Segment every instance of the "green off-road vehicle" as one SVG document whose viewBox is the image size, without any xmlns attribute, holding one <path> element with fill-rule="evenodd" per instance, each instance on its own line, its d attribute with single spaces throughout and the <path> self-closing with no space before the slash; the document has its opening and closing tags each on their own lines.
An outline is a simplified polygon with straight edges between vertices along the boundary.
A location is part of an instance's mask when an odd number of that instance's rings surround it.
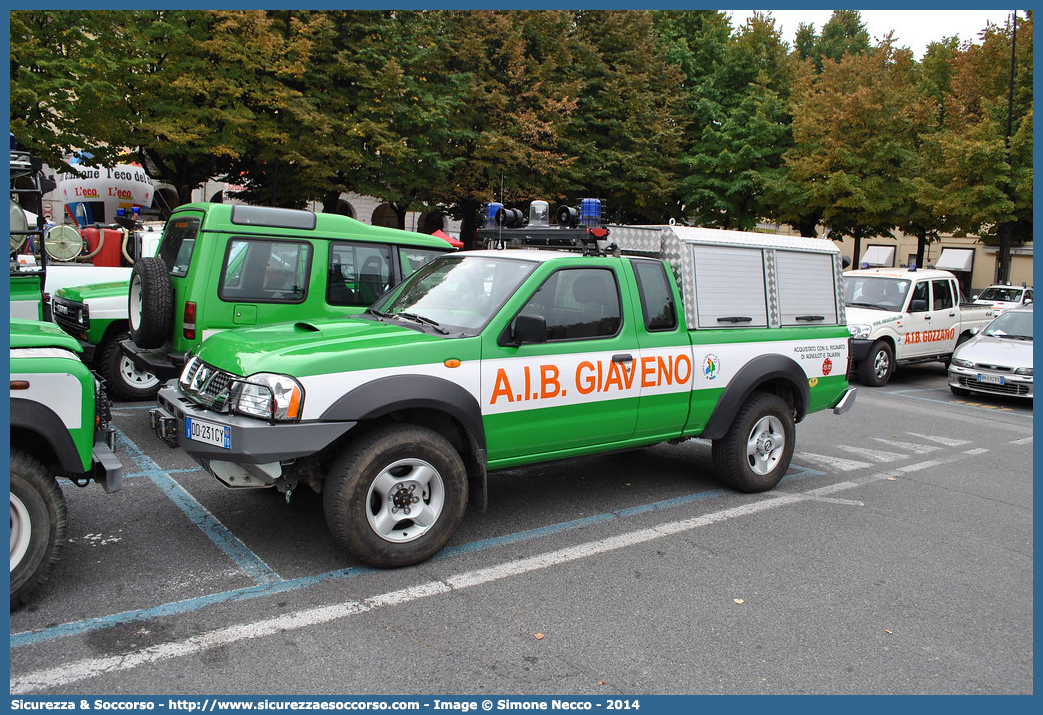
<svg viewBox="0 0 1043 715">
<path fill-rule="evenodd" d="M 56 477 L 65 477 L 78 486 L 87 486 L 93 479 L 109 493 L 122 487 L 122 465 L 112 450 L 114 430 L 110 423 L 108 403 L 97 379 L 78 358 L 80 348 L 75 340 L 50 323 L 12 318 L 10 326 L 10 582 L 11 608 L 24 604 L 47 581 L 57 562 L 66 536 L 67 506 Z"/>
<path fill-rule="evenodd" d="M 795 443 L 795 424 L 812 412 L 832 408 L 839 414 L 854 402 L 848 383 L 849 339 L 841 290 L 841 255 L 830 241 L 669 226 L 500 231 L 500 244 L 576 248 L 575 252 L 548 250 L 481 250 L 440 257 L 424 266 L 358 317 L 306 319 L 260 328 L 225 332 L 205 340 L 176 381 L 161 389 L 150 419 L 159 436 L 187 452 L 230 488 L 275 488 L 288 493 L 305 486 L 323 495 L 326 520 L 336 539 L 357 559 L 380 568 L 419 563 L 443 548 L 458 527 L 468 502 L 485 506 L 487 473 L 497 469 L 699 437 L 710 439 L 718 477 L 738 490 L 754 492 L 773 488 L 788 469 Z M 625 252 L 597 248 L 607 233 Z"/>
<path fill-rule="evenodd" d="M 94 327 L 95 313 L 85 317 L 91 322 L 78 328 L 99 345 L 116 345 L 105 340 L 126 330 L 130 337 L 119 342 L 125 360 L 113 353 L 98 352 L 109 369 L 110 389 L 127 400 L 154 397 L 162 381 L 178 376 L 192 352 L 205 338 L 224 330 L 299 319 L 338 317 L 360 312 L 395 284 L 433 258 L 453 249 L 445 240 L 423 234 L 367 225 L 345 216 L 307 211 L 254 206 L 199 203 L 179 206 L 166 222 L 156 257 L 138 259 L 131 274 L 125 323 Z M 63 326 L 83 318 L 71 300 Z M 111 294 L 112 286 L 99 288 L 99 298 Z M 79 302 L 83 305 L 89 294 L 81 289 Z"/>
</svg>

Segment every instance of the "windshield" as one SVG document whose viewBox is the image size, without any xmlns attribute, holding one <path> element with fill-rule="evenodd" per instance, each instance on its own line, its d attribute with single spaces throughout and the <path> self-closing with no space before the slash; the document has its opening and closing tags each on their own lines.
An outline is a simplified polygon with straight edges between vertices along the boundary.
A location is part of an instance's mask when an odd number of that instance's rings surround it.
<svg viewBox="0 0 1043 715">
<path fill-rule="evenodd" d="M 989 287 L 978 296 L 979 300 L 1009 302 L 1019 302 L 1021 298 L 1022 290 L 1017 288 Z"/>
<path fill-rule="evenodd" d="M 993 320 L 984 330 L 985 335 L 992 337 L 998 337 L 1031 341 L 1033 337 L 1033 313 L 1029 311 L 1017 311 L 1015 312 L 1007 312 Z"/>
<path fill-rule="evenodd" d="M 859 307 L 897 312 L 902 310 L 911 281 L 885 277 L 853 276 L 845 276 L 843 280 L 844 290 L 844 300 L 846 306 Z"/>
<path fill-rule="evenodd" d="M 535 263 L 498 256 L 460 255 L 440 258 L 426 265 L 372 306 L 369 313 L 378 317 L 397 318 L 431 326 L 444 332 L 461 332 L 474 335 L 483 328 L 535 267 Z"/>
</svg>

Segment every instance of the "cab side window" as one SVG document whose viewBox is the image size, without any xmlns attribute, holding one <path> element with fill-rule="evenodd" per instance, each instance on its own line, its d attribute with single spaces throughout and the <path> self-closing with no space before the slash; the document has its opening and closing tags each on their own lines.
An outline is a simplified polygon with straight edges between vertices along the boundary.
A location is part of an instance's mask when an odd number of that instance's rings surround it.
<svg viewBox="0 0 1043 715">
<path fill-rule="evenodd" d="M 935 280 L 933 283 L 933 310 L 943 310 L 953 308 L 955 304 L 953 297 L 953 290 L 950 280 Z"/>
<path fill-rule="evenodd" d="M 619 287 L 614 273 L 611 269 L 588 268 L 561 269 L 550 276 L 536 292 L 519 314 L 542 317 L 546 321 L 548 341 L 570 340 L 609 337 L 617 334 L 621 325 L 621 305 Z"/>
<path fill-rule="evenodd" d="M 909 312 L 923 312 L 930 309 L 930 281 L 921 281 L 914 286 L 912 295 L 910 300 L 909 307 Z M 916 305 L 918 301 L 923 303 L 920 305 Z"/>
<path fill-rule="evenodd" d="M 677 324 L 676 311 L 670 286 L 663 263 L 657 261 L 639 260 L 632 259 L 631 262 L 636 276 L 646 329 L 650 332 L 673 330 Z"/>
</svg>

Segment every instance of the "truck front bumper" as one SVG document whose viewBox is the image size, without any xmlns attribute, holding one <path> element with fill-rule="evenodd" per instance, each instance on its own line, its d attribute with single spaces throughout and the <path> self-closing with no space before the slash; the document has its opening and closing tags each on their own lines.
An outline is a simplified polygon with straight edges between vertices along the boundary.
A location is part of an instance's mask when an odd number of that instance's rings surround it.
<svg viewBox="0 0 1043 715">
<path fill-rule="evenodd" d="M 269 423 L 259 419 L 210 411 L 185 398 L 172 382 L 160 389 L 157 398 L 160 406 L 149 410 L 150 424 L 157 436 L 173 447 L 180 447 L 209 472 L 230 487 L 270 487 L 280 475 L 282 463 L 317 453 L 335 441 L 355 426 L 356 422 Z M 193 439 L 187 428 L 190 419 L 205 422 L 224 434 L 223 447 Z"/>
</svg>

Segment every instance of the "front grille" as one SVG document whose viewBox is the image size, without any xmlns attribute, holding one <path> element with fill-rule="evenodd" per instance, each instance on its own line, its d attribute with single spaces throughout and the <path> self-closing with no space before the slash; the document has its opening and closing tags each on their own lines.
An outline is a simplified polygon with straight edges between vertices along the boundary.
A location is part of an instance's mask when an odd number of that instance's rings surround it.
<svg viewBox="0 0 1043 715">
<path fill-rule="evenodd" d="M 229 408 L 229 397 L 230 387 L 237 378 L 231 374 L 206 363 L 194 357 L 185 370 L 180 380 L 180 386 L 185 395 L 193 401 L 206 407 L 221 412 L 227 412 Z"/>
<path fill-rule="evenodd" d="M 67 332 L 74 335 L 86 331 L 89 327 L 89 319 L 83 304 L 69 301 L 56 296 L 52 301 L 51 308 L 52 315 L 56 324 Z"/>
<path fill-rule="evenodd" d="M 994 372 L 1009 373 L 1013 372 L 1014 368 L 1008 366 L 980 363 L 974 363 L 973 368 L 977 370 L 981 370 Z"/>
<path fill-rule="evenodd" d="M 1009 383 L 1002 385 L 979 382 L 975 379 L 964 376 L 959 376 L 959 386 L 964 388 L 982 392 L 1016 396 L 1028 396 L 1029 388 L 1026 384 L 1013 383 Z"/>
</svg>

